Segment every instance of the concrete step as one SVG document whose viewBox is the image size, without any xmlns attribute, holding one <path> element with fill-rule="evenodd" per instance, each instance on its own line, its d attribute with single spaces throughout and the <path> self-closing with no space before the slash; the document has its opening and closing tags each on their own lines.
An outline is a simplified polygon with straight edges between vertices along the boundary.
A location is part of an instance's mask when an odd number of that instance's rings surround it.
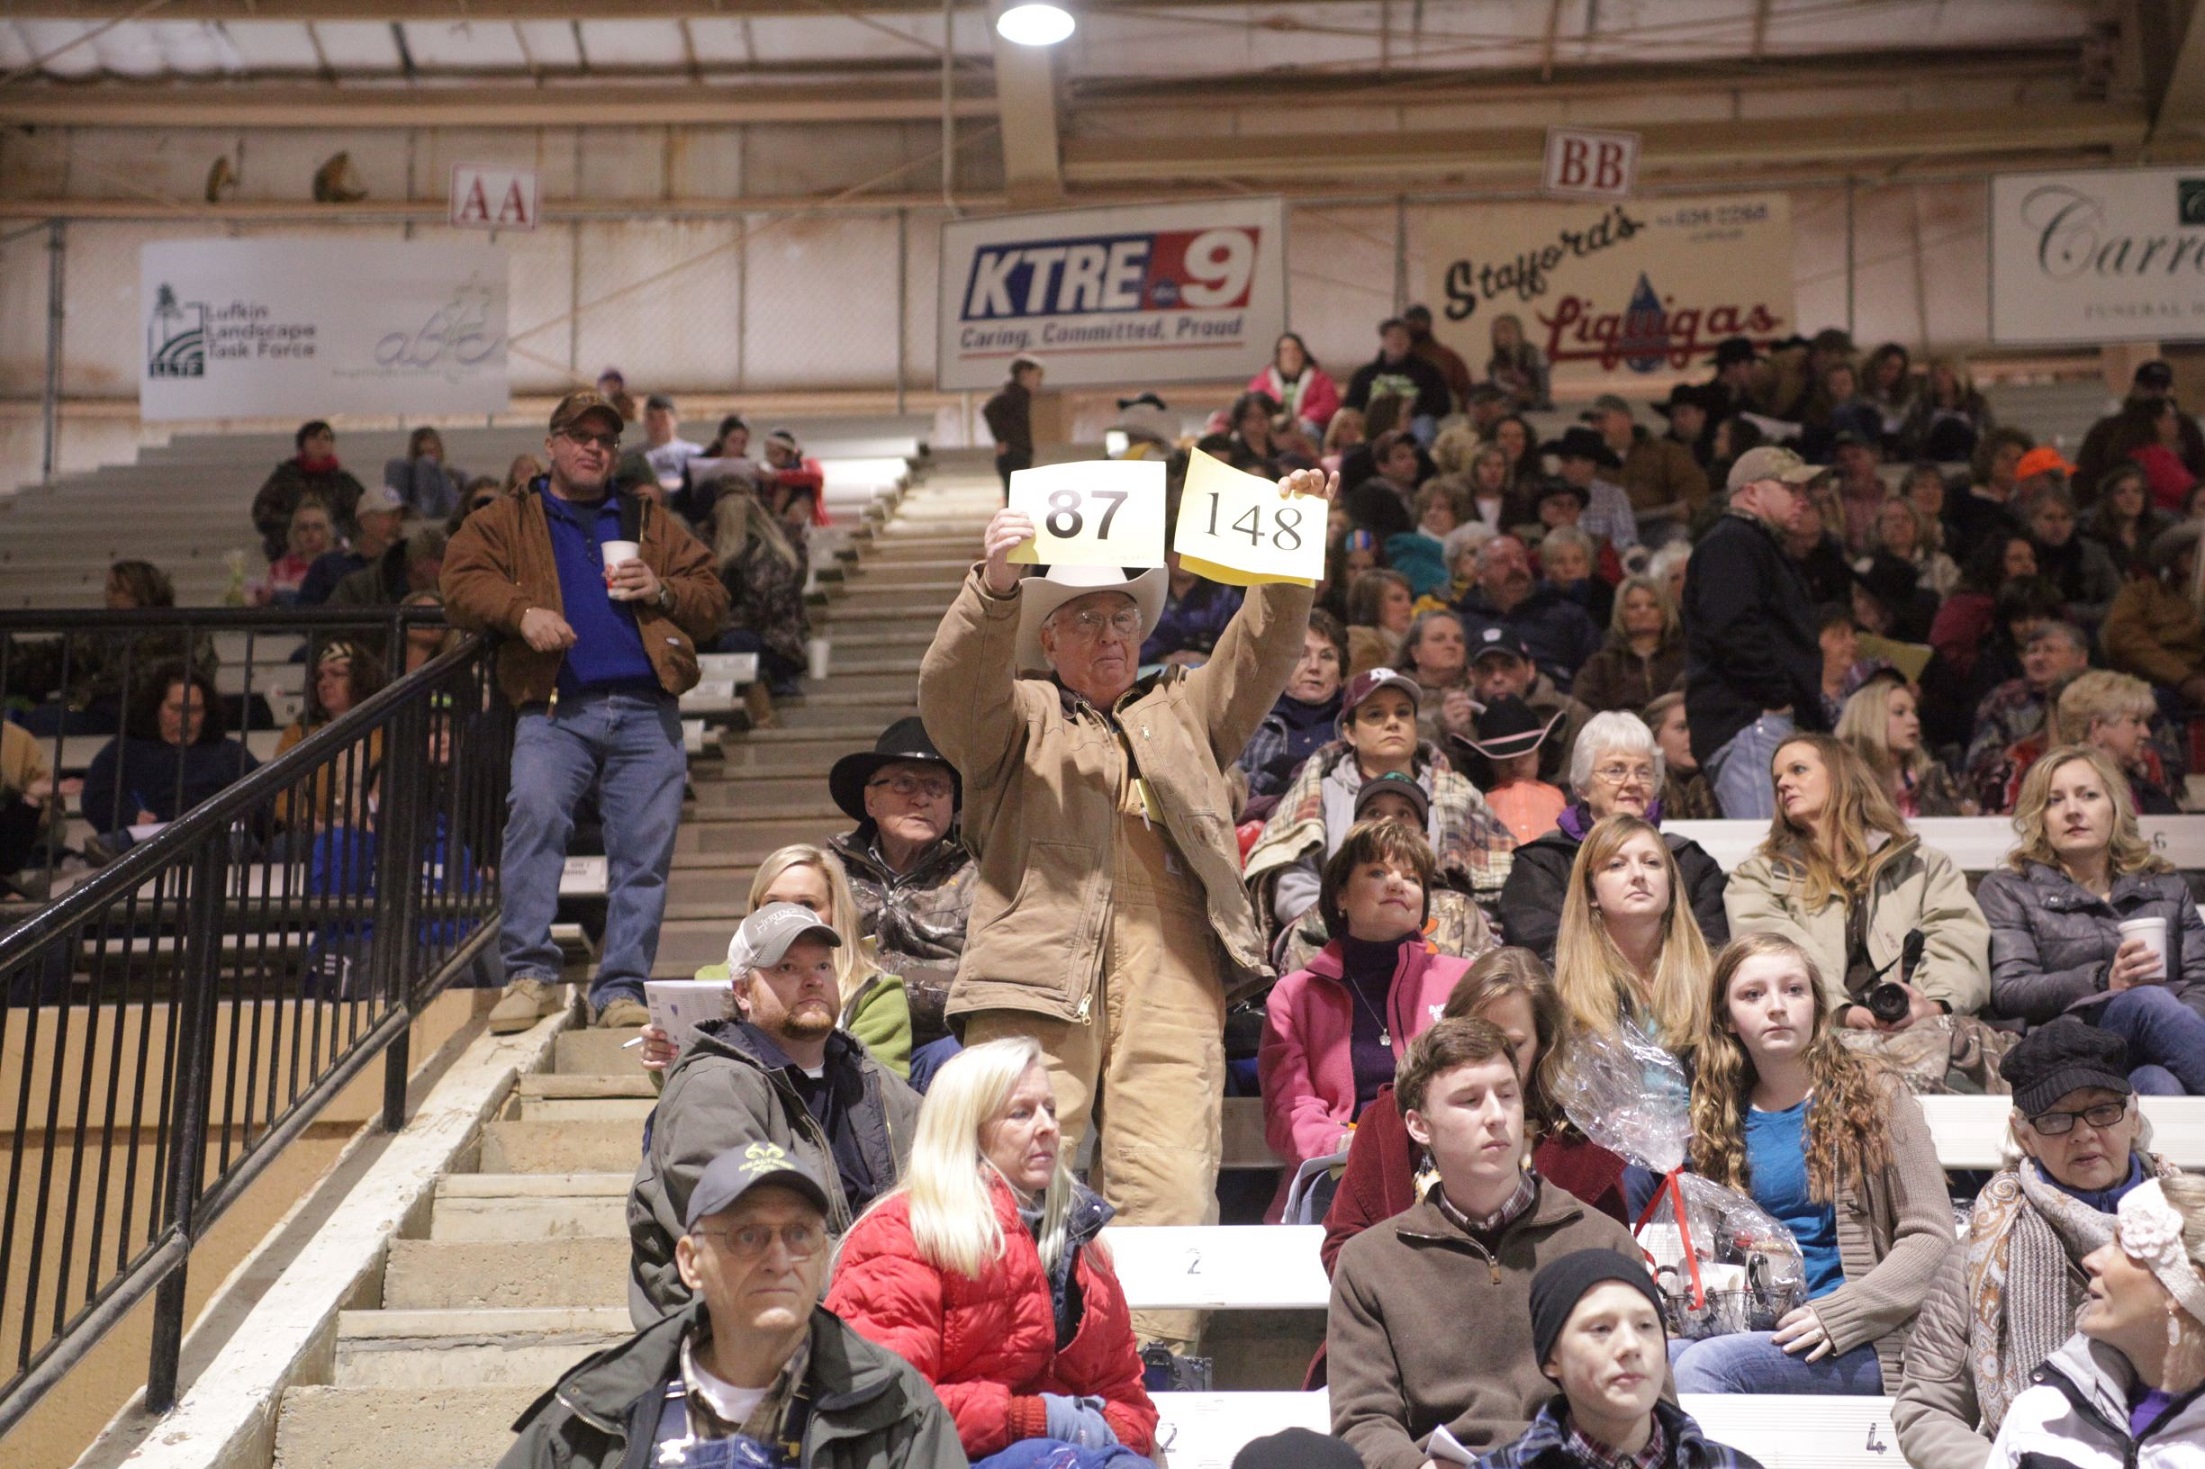
<svg viewBox="0 0 2205 1469">
<path fill-rule="evenodd" d="M 900 697 L 907 701 L 914 697 L 920 657 L 915 655 L 904 659 L 832 660 L 830 677 L 824 680 L 807 680 L 802 698 L 803 707 L 826 707 L 836 703 L 861 704 L 878 702 L 885 697 Z"/>
<path fill-rule="evenodd" d="M 642 1125 L 652 1112 L 655 1102 L 647 1099 L 585 1098 L 518 1098 L 514 1104 L 519 1121 L 552 1125 L 601 1123 L 628 1126 L 635 1140 L 635 1151 L 639 1153 Z M 656 967 L 651 977 L 661 979 L 693 977 L 693 967 L 676 972 Z"/>
<path fill-rule="evenodd" d="M 676 832 L 676 855 L 710 855 L 745 861 L 753 865 L 778 848 L 794 843 L 818 843 L 833 831 L 847 825 L 847 817 L 841 823 L 829 824 L 817 819 L 777 820 L 716 820 L 695 816 L 684 821 Z"/>
<path fill-rule="evenodd" d="M 626 1235 L 625 1206 L 632 1179 L 630 1172 L 554 1174 L 452 1174 L 438 1181 L 430 1237 L 435 1241 L 516 1242 Z"/>
<path fill-rule="evenodd" d="M 870 703 L 811 707 L 807 701 L 777 710 L 776 726 L 783 734 L 794 736 L 813 731 L 832 731 L 828 737 L 839 742 L 848 738 L 844 731 L 861 725 L 865 732 L 859 747 L 870 749 L 881 731 L 896 720 L 916 713 L 915 693 L 870 695 Z"/>
<path fill-rule="evenodd" d="M 627 1340 L 633 1330 L 627 1310 L 613 1307 L 516 1310 L 349 1311 L 340 1313 L 334 1360 L 335 1386 L 352 1389 L 438 1389 L 523 1387 L 540 1392 L 584 1357 Z"/>
<path fill-rule="evenodd" d="M 576 1307 L 610 1307 L 624 1305 L 630 1250 L 625 1232 L 618 1236 L 553 1239 L 527 1242 L 411 1240 L 393 1240 L 385 1272 L 383 1308 L 389 1310 Z"/>
<path fill-rule="evenodd" d="M 669 919 L 662 923 L 653 978 L 690 978 L 699 967 L 724 961 L 734 924 L 741 920 L 714 916 L 701 919 Z"/>
<path fill-rule="evenodd" d="M 553 1065 L 555 1072 L 562 1075 L 597 1075 L 626 1076 L 640 1071 L 636 1050 L 626 1048 L 625 1043 L 636 1035 L 636 1030 L 568 1030 L 556 1038 Z M 632 1158 L 625 1166 L 633 1168 Z"/>
<path fill-rule="evenodd" d="M 493 1121 L 485 1125 L 478 1167 L 482 1173 L 559 1175 L 602 1172 L 633 1173 L 641 1156 L 641 1128 L 632 1121 L 552 1121 L 510 1119 Z M 633 1050 L 622 1057 L 629 1066 L 638 1067 Z"/>
<path fill-rule="evenodd" d="M 823 783 L 836 759 L 854 749 L 870 748 L 879 733 L 877 728 L 860 743 L 766 740 L 759 738 L 765 731 L 725 734 L 719 744 L 721 758 L 720 775 L 732 779 L 757 775 L 780 779 L 812 779 Z"/>
<path fill-rule="evenodd" d="M 847 824 L 849 818 L 835 805 L 822 780 L 789 781 L 728 779 L 693 775 L 690 782 L 691 804 L 684 821 L 738 817 L 742 819 L 785 820 L 807 819 L 834 827 L 835 823 Z M 760 789 L 760 787 L 802 786 L 802 793 Z"/>
<path fill-rule="evenodd" d="M 833 748 L 838 755 L 857 748 L 871 748 L 880 733 L 882 724 L 854 720 L 848 710 L 840 712 L 834 723 L 793 727 L 779 725 L 722 738 L 723 753 L 735 748 L 759 749 L 774 746 L 796 745 L 824 749 Z"/>
<path fill-rule="evenodd" d="M 276 1429 L 274 1469 L 447 1469 L 493 1465 L 512 1444 L 511 1422 L 542 1392 L 545 1382 L 532 1385 L 465 1388 L 294 1388 L 285 1393 Z"/>
<path fill-rule="evenodd" d="M 915 660 L 921 658 L 934 637 L 940 616 L 917 623 L 903 619 L 882 619 L 863 616 L 843 616 L 830 609 L 815 609 L 815 629 L 829 636 L 834 648 L 835 667 L 839 667 L 840 658 L 853 646 L 870 655 L 908 655 Z"/>
<path fill-rule="evenodd" d="M 689 782 L 694 801 L 701 806 L 739 805 L 758 814 L 796 816 L 817 810 L 836 811 L 822 778 L 755 774 L 729 770 L 717 762 L 691 763 Z"/>
<path fill-rule="evenodd" d="M 679 857 L 669 877 L 665 922 L 705 919 L 721 920 L 723 927 L 722 956 L 724 959 L 725 937 L 748 911 L 747 899 L 755 866 L 728 866 L 692 859 L 685 863 Z"/>
</svg>

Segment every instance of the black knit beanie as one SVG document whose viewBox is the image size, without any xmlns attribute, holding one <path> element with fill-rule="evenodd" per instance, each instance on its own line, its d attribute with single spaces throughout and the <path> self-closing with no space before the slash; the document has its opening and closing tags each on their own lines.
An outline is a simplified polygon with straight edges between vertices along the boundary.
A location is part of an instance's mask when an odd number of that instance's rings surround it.
<svg viewBox="0 0 2205 1469">
<path fill-rule="evenodd" d="M 1597 1285 L 1613 1280 L 1629 1284 L 1641 1292 L 1660 1315 L 1660 1299 L 1646 1268 L 1614 1250 L 1593 1248 L 1576 1251 L 1548 1263 L 1537 1272 L 1531 1285 L 1530 1306 L 1533 1332 L 1534 1362 L 1542 1372 L 1570 1315 L 1585 1294 Z"/>
<path fill-rule="evenodd" d="M 1363 1469 L 1363 1461 L 1357 1452 L 1345 1442 L 1301 1427 L 1292 1427 L 1275 1434 L 1252 1440 L 1242 1447 L 1232 1461 L 1231 1469 Z"/>
</svg>

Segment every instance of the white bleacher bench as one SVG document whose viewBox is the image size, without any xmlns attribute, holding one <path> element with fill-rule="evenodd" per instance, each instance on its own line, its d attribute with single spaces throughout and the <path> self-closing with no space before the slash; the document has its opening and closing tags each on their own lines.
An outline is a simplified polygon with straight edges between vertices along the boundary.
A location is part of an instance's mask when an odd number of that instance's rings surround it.
<svg viewBox="0 0 2205 1469">
<path fill-rule="evenodd" d="M 1918 1098 L 1928 1121 L 1942 1166 L 1948 1169 L 1994 1170 L 2003 1165 L 2002 1150 L 2008 1131 L 2013 1102 L 2006 1096 L 1938 1095 Z M 2178 1167 L 2191 1172 L 2205 1171 L 2205 1098 L 2147 1096 L 2138 1099 L 2151 1131 L 2151 1149 Z"/>
<path fill-rule="evenodd" d="M 2008 817 L 1924 817 L 1907 823 L 1925 846 L 1943 852 L 1966 874 L 1983 874 L 2001 866 L 2017 842 L 2012 822 Z M 1695 840 L 1728 873 L 1757 851 L 1769 832 L 1768 822 L 1748 820 L 1665 820 L 1662 830 Z M 2205 869 L 2205 816 L 2140 816 L 2140 831 L 2159 854 L 2182 869 Z"/>
<path fill-rule="evenodd" d="M 1819 1397 L 1689 1394 L 1679 1400 L 1711 1440 L 1743 1451 L 1769 1469 L 1903 1469 L 1887 1397 Z M 1153 1396 L 1159 1412 L 1158 1441 L 1173 1469 L 1229 1469 L 1234 1455 L 1250 1441 L 1294 1426 L 1330 1434 L 1329 1392 L 1320 1389 L 1307 1392 L 1160 1393 Z"/>
<path fill-rule="evenodd" d="M 681 724 L 685 754 L 692 756 L 702 755 L 705 748 L 706 720 L 700 717 L 694 718 L 681 718 Z"/>
<path fill-rule="evenodd" d="M 226 696 L 237 696 L 252 692 L 271 698 L 278 692 L 304 696 L 307 670 L 304 665 L 280 661 L 269 661 L 268 653 L 256 649 L 256 661 L 248 667 L 242 661 L 221 663 L 216 670 L 215 681 L 217 692 Z"/>
<path fill-rule="evenodd" d="M 680 696 L 678 708 L 681 715 L 701 718 L 713 715 L 730 713 L 738 706 L 738 687 L 733 681 L 714 679 L 703 679 Z"/>
<path fill-rule="evenodd" d="M 757 680 L 759 655 L 755 653 L 698 653 L 697 658 L 701 679 L 730 682 L 739 685 L 746 685 Z"/>
<path fill-rule="evenodd" d="M 1101 1234 L 1132 1310 L 1245 1310 L 1326 1309 L 1331 1286 L 1320 1264 L 1322 1226 L 1112 1226 Z"/>
<path fill-rule="evenodd" d="M 604 855 L 592 856 L 572 856 L 565 859 L 559 887 L 560 898 L 602 897 L 606 895 L 608 880 L 608 860 Z"/>
</svg>

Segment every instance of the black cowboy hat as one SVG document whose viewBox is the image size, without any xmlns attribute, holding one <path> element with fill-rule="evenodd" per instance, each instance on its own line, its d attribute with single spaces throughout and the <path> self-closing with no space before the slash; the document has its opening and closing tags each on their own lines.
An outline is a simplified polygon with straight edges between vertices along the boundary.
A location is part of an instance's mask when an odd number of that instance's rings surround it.
<svg viewBox="0 0 2205 1469">
<path fill-rule="evenodd" d="M 1540 452 L 1557 456 L 1589 459 L 1606 468 L 1618 468 L 1622 462 L 1599 432 L 1587 426 L 1572 426 L 1565 431 L 1561 438 L 1541 445 Z"/>
<path fill-rule="evenodd" d="M 1677 406 L 1697 406 L 1712 416 L 1721 413 L 1728 405 L 1728 396 L 1705 385 L 1679 382 L 1673 386 L 1667 399 L 1650 404 L 1652 411 L 1667 418 Z"/>
<path fill-rule="evenodd" d="M 924 762 L 942 765 L 950 773 L 953 789 L 953 809 L 961 809 L 962 785 L 958 771 L 941 755 L 916 714 L 894 721 L 879 737 L 873 750 L 845 755 L 832 766 L 829 777 L 830 793 L 838 808 L 861 824 L 868 819 L 864 803 L 864 789 L 883 765 L 902 762 Z"/>
</svg>

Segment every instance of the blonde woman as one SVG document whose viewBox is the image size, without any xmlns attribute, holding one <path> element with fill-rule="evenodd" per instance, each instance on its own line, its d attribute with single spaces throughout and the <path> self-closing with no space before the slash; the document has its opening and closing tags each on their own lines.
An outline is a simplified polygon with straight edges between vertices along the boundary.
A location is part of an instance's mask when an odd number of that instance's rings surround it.
<svg viewBox="0 0 2205 1469">
<path fill-rule="evenodd" d="M 2083 1259 L 2092 1282 L 2073 1337 L 2045 1362 L 2036 1385 L 2016 1398 L 2001 1426 L 1985 1469 L 2023 1469 L 2034 1464 L 2069 1469 L 2172 1469 L 2205 1461 L 2205 1281 L 2205 1180 L 2187 1176 L 2153 1181 L 2124 1195 L 2117 1210 L 2115 1238 Z"/>
<path fill-rule="evenodd" d="M 1666 1049 L 1681 1055 L 1699 1029 L 1699 1013 L 1712 960 L 1671 851 L 1657 828 L 1636 816 L 1616 813 L 1594 824 L 1580 845 L 1563 902 L 1556 948 L 1555 985 L 1571 1029 L 1613 1035 L 1627 1020 Z"/>
<path fill-rule="evenodd" d="M 928 1380 L 953 1416 L 966 1454 L 976 1462 L 1035 1438 L 1151 1456 L 1158 1414 L 1142 1383 L 1142 1365 L 1125 1296 L 1096 1237 L 1114 1211 L 1065 1169 L 1050 1077 L 1038 1042 L 1021 1036 L 968 1048 L 943 1066 L 921 1108 L 911 1160 L 902 1183 L 855 1224 L 845 1238 L 826 1305 L 860 1335 L 901 1355 Z"/>
<path fill-rule="evenodd" d="M 1972 803 L 1964 801 L 1950 772 L 1926 750 L 1923 740 L 1917 690 L 1902 677 L 1889 670 L 1874 675 L 1847 699 L 1836 727 L 1836 736 L 1861 756 L 1903 818 L 1974 815 Z"/>
<path fill-rule="evenodd" d="M 2169 790 L 2162 760 L 2152 742 L 2151 725 L 2159 710 L 2153 688 L 2141 679 L 2103 670 L 2093 670 L 2076 676 L 2058 695 L 2056 725 L 2063 738 L 2101 750 L 2124 775 L 2135 811 L 2145 815 L 2175 815 L 2180 809 Z"/>
<path fill-rule="evenodd" d="M 1762 846 L 1732 872 L 1724 895 L 1733 936 L 1768 930 L 1792 939 L 1811 956 L 1829 1002 L 1845 1026 L 1892 1033 L 1947 1013 L 1973 1015 L 1989 997 L 1989 929 L 1956 864 L 1911 833 L 1864 760 L 1851 747 L 1826 734 L 1797 735 L 1778 747 L 1771 763 L 1777 810 Z M 1886 979 L 1901 986 L 1909 1002 L 1907 1012 L 1891 1020 L 1878 1020 L 1865 1003 L 1870 991 Z M 1918 928 L 1924 935 L 1923 958 L 1910 974 L 1899 973 L 1908 934 Z"/>
<path fill-rule="evenodd" d="M 1976 895 L 1991 929 L 1992 1013 L 2038 1025 L 2069 1014 L 2118 1035 L 2127 1043 L 2134 1086 L 2146 1094 L 2205 1095 L 2205 928 L 2186 882 L 2139 832 L 2123 772 L 2104 751 L 2078 744 L 2060 746 L 2037 761 L 2023 781 L 2013 823 L 2019 839 L 2005 869 L 1985 875 Z M 2122 932 L 2125 922 L 2156 918 L 2164 925 L 2164 945 Z"/>
<path fill-rule="evenodd" d="M 750 889 L 748 911 L 755 912 L 771 903 L 796 903 L 813 911 L 844 940 L 833 952 L 841 1003 L 838 1026 L 859 1041 L 873 1058 L 900 1077 L 908 1077 L 911 1048 L 911 1021 L 902 979 L 881 970 L 857 930 L 858 909 L 841 868 L 821 847 L 794 843 L 770 853 L 759 866 Z M 677 1055 L 670 1039 L 654 1025 L 644 1027 L 643 1065 L 657 1072 L 670 1065 Z M 728 965 L 721 963 L 701 967 L 694 977 L 703 981 L 732 980 Z"/>
<path fill-rule="evenodd" d="M 1774 1332 L 1742 1332 L 1693 1342 L 1674 1359 L 1677 1392 L 1879 1395 L 1899 1388 L 1903 1353 L 1916 1312 L 1954 1242 L 1952 1214 L 1933 1138 L 1918 1102 L 1879 1063 L 1841 1043 L 1827 987 L 1805 949 L 1784 936 L 1759 932 L 1727 945 L 1709 979 L 1692 1083 L 1692 1167 L 1699 1175 L 1750 1195 L 1761 1208 L 1789 1227 L 1805 1258 L 1807 1299 L 1780 1317 Z"/>
</svg>

